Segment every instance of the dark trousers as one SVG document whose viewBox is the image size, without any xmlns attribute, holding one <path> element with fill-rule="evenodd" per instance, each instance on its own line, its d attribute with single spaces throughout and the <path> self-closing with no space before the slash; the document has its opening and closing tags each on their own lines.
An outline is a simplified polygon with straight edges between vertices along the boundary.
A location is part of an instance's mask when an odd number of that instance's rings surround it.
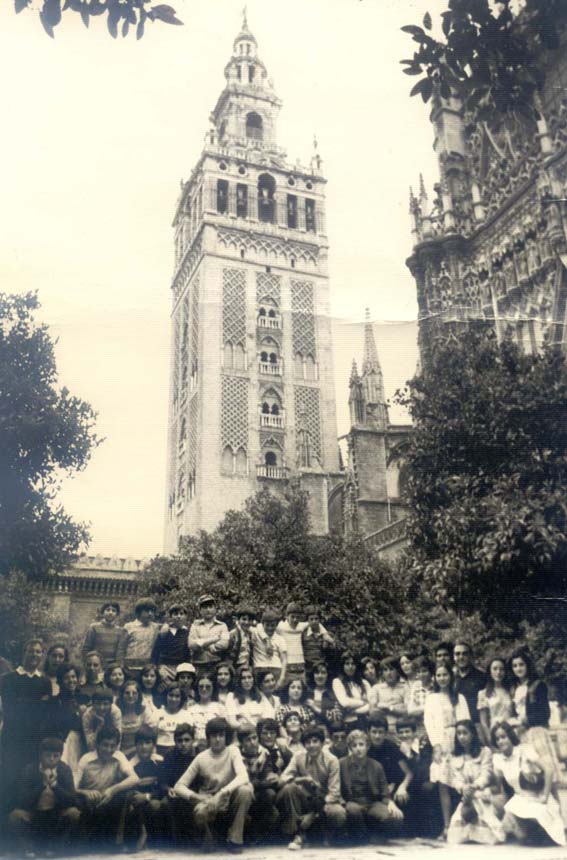
<svg viewBox="0 0 567 860">
<path fill-rule="evenodd" d="M 386 801 L 378 801 L 371 803 L 358 803 L 350 800 L 346 805 L 347 824 L 349 835 L 354 841 L 364 842 L 368 839 L 369 831 L 387 836 L 393 836 L 399 833 L 403 822 L 393 819 L 388 809 Z"/>
<path fill-rule="evenodd" d="M 409 836 L 435 839 L 443 832 L 443 819 L 438 788 L 437 784 L 426 781 L 419 783 L 412 782 L 409 789 L 409 802 L 404 808 L 404 833 Z"/>
<path fill-rule="evenodd" d="M 323 826 L 325 830 L 334 833 L 346 826 L 346 812 L 343 806 L 339 804 L 326 804 L 321 796 L 307 791 L 303 787 L 291 782 L 285 785 L 277 795 L 276 802 L 280 816 L 282 833 L 293 836 L 305 831 L 305 824 L 302 817 L 312 812 Z"/>
<path fill-rule="evenodd" d="M 193 816 L 193 821 L 197 832 L 203 836 L 205 843 L 211 843 L 214 838 L 213 830 L 227 833 L 227 841 L 240 846 L 243 842 L 243 834 L 246 818 L 253 800 L 254 793 L 251 784 L 246 784 L 234 789 L 226 802 L 214 802 L 208 803 L 189 801 Z"/>
<path fill-rule="evenodd" d="M 254 792 L 254 797 L 248 813 L 246 824 L 246 832 L 254 836 L 262 836 L 271 837 L 276 834 L 276 828 L 279 818 L 279 813 L 275 805 L 277 793 L 275 789 L 266 788 L 260 789 L 255 787 Z"/>
<path fill-rule="evenodd" d="M 32 812 L 16 808 L 9 814 L 9 823 L 11 831 L 24 850 L 56 850 L 61 851 L 68 847 L 77 832 L 80 818 L 80 810 L 74 806 L 61 810 L 37 811 Z"/>
</svg>

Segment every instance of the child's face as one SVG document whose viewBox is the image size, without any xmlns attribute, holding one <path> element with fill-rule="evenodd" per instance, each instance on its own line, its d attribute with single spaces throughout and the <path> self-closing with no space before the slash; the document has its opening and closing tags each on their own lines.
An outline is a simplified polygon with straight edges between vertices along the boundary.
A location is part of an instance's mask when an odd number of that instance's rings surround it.
<svg viewBox="0 0 567 860">
<path fill-rule="evenodd" d="M 299 613 L 295 612 L 292 612 L 287 615 L 288 624 L 289 623 L 292 628 L 296 627 L 299 621 Z"/>
<path fill-rule="evenodd" d="M 336 731 L 331 733 L 331 741 L 333 745 L 339 748 L 344 748 L 346 744 L 346 731 L 339 730 L 341 731 Z"/>
<path fill-rule="evenodd" d="M 417 675 L 422 685 L 427 686 L 431 683 L 432 677 L 431 673 L 426 666 L 422 666 L 418 671 Z"/>
<path fill-rule="evenodd" d="M 109 762 L 116 751 L 118 747 L 117 741 L 113 739 L 106 739 L 97 744 L 97 754 L 100 760 L 104 763 Z"/>
<path fill-rule="evenodd" d="M 24 656 L 24 665 L 27 669 L 34 670 L 40 666 L 44 657 L 44 650 L 42 645 L 38 642 L 34 642 L 26 648 Z"/>
<path fill-rule="evenodd" d="M 347 658 L 343 665 L 343 669 L 346 676 L 350 677 L 354 676 L 356 669 L 356 664 L 353 658 Z"/>
<path fill-rule="evenodd" d="M 198 689 L 201 699 L 210 699 L 212 695 L 213 691 L 213 686 L 212 682 L 207 678 L 202 678 L 198 683 Z"/>
<path fill-rule="evenodd" d="M 305 745 L 308 755 L 313 757 L 317 756 L 320 752 L 322 748 L 323 744 L 321 740 L 317 737 L 311 737 L 306 740 Z"/>
<path fill-rule="evenodd" d="M 377 679 L 377 674 L 376 665 L 372 661 L 368 661 L 364 666 L 363 671 L 363 677 L 372 685 L 376 683 Z"/>
<path fill-rule="evenodd" d="M 166 703 L 167 707 L 170 712 L 176 712 L 181 708 L 181 702 L 182 698 L 180 690 L 171 690 L 167 692 Z"/>
<path fill-rule="evenodd" d="M 242 742 L 242 749 L 244 753 L 248 755 L 252 755 L 258 753 L 259 747 L 259 743 L 258 736 L 255 732 L 246 737 Z"/>
<path fill-rule="evenodd" d="M 464 749 L 468 749 L 472 742 L 472 736 L 471 732 L 467 726 L 463 725 L 458 725 L 456 731 L 456 736 L 459 742 Z"/>
<path fill-rule="evenodd" d="M 192 688 L 194 677 L 191 673 L 186 672 L 182 672 L 177 675 L 176 680 L 180 687 L 184 689 L 188 689 Z"/>
<path fill-rule="evenodd" d="M 142 609 L 139 614 L 139 618 L 140 622 L 144 625 L 148 625 L 151 620 L 153 620 L 154 614 L 154 609 Z"/>
<path fill-rule="evenodd" d="M 76 691 L 78 687 L 78 678 L 76 673 L 74 669 L 65 673 L 62 679 L 62 688 L 68 692 L 72 693 Z"/>
<path fill-rule="evenodd" d="M 301 729 L 301 723 L 299 717 L 295 715 L 291 715 L 287 720 L 285 724 L 286 731 L 290 734 L 298 734 Z"/>
<path fill-rule="evenodd" d="M 350 742 L 349 750 L 352 756 L 357 759 L 364 759 L 367 753 L 368 745 L 365 739 L 356 739 Z"/>
<path fill-rule="evenodd" d="M 149 760 L 153 754 L 154 748 L 154 744 L 152 740 L 146 739 L 141 739 L 136 742 L 136 752 L 140 760 L 145 761 Z"/>
<path fill-rule="evenodd" d="M 528 672 L 527 665 L 523 658 L 514 658 L 512 662 L 512 671 L 514 675 L 518 680 L 522 681 L 526 679 Z"/>
<path fill-rule="evenodd" d="M 191 735 L 187 733 L 182 733 L 184 734 L 179 735 L 174 738 L 174 742 L 176 747 L 181 753 L 186 754 L 192 749 L 193 743 L 193 739 Z"/>
<path fill-rule="evenodd" d="M 490 675 L 493 681 L 500 683 L 504 680 L 505 672 L 505 666 L 503 661 L 499 660 L 493 660 L 490 666 Z"/>
<path fill-rule="evenodd" d="M 121 667 L 116 667 L 111 671 L 109 678 L 110 684 L 114 687 L 120 687 L 124 684 L 125 680 L 125 676 L 124 672 Z"/>
<path fill-rule="evenodd" d="M 201 604 L 200 609 L 202 616 L 205 621 L 209 621 L 213 619 L 215 615 L 216 610 L 216 606 L 214 602 L 207 603 Z"/>
<path fill-rule="evenodd" d="M 96 700 L 98 701 L 93 701 L 93 710 L 96 715 L 100 717 L 104 717 L 110 713 L 112 702 L 108 700 L 104 700 L 100 701 Z"/>
<path fill-rule="evenodd" d="M 102 617 L 105 623 L 109 624 L 109 625 L 113 624 L 116 620 L 118 613 L 115 606 L 106 606 L 102 612 Z"/>
<path fill-rule="evenodd" d="M 252 618 L 249 614 L 244 614 L 239 617 L 239 621 L 240 625 L 245 631 L 249 630 L 252 623 Z"/>
<path fill-rule="evenodd" d="M 211 751 L 215 753 L 219 753 L 223 751 L 226 747 L 226 737 L 224 732 L 215 732 L 209 736 L 209 743 Z"/>
<path fill-rule="evenodd" d="M 246 670 L 241 673 L 240 677 L 241 687 L 245 692 L 249 692 L 253 689 L 254 685 L 254 677 L 251 671 Z"/>
<path fill-rule="evenodd" d="M 49 660 L 50 668 L 54 671 L 56 671 L 58 667 L 64 663 L 65 659 L 65 652 L 63 648 L 56 648 L 51 652 L 49 656 Z"/>
<path fill-rule="evenodd" d="M 378 747 L 382 745 L 386 737 L 386 729 L 380 726 L 371 726 L 369 729 L 369 737 L 371 745 L 375 747 Z"/>
<path fill-rule="evenodd" d="M 311 627 L 317 629 L 320 621 L 318 613 L 310 613 L 307 617 L 308 622 Z"/>
<path fill-rule="evenodd" d="M 263 729 L 260 735 L 260 741 L 262 744 L 264 746 L 271 749 L 276 744 L 277 734 L 276 730 L 270 729 Z"/>
<path fill-rule="evenodd" d="M 406 655 L 402 655 L 400 659 L 400 667 L 403 672 L 407 675 L 411 675 L 413 668 L 412 660 Z"/>
<path fill-rule="evenodd" d="M 183 626 L 186 624 L 187 616 L 187 612 L 183 609 L 175 609 L 170 612 L 169 621 L 170 626 L 174 628 L 178 628 Z"/>
<path fill-rule="evenodd" d="M 262 690 L 265 694 L 269 695 L 273 694 L 276 687 L 276 680 L 273 674 L 269 673 L 264 678 L 262 682 Z"/>
<path fill-rule="evenodd" d="M 415 733 L 413 729 L 409 727 L 404 726 L 397 729 L 397 735 L 400 741 L 409 745 L 413 742 L 415 737 Z"/>
<path fill-rule="evenodd" d="M 273 636 L 277 626 L 277 622 L 272 620 L 267 620 L 263 622 L 263 625 L 266 633 L 269 637 Z"/>
<path fill-rule="evenodd" d="M 54 769 L 58 764 L 61 761 L 62 753 L 57 751 L 43 751 L 40 755 L 40 760 L 42 768 L 47 769 Z"/>
<path fill-rule="evenodd" d="M 85 664 L 85 669 L 88 676 L 92 678 L 95 678 L 99 676 L 102 670 L 101 662 L 99 657 L 88 657 Z"/>
<path fill-rule="evenodd" d="M 389 685 L 393 686 L 398 682 L 399 678 L 398 672 L 395 667 L 385 667 L 382 672 L 384 681 Z"/>
<path fill-rule="evenodd" d="M 126 705 L 135 705 L 138 700 L 139 693 L 136 685 L 129 683 L 125 685 L 123 692 L 123 699 Z"/>
<path fill-rule="evenodd" d="M 322 666 L 316 668 L 313 677 L 316 685 L 322 687 L 326 685 L 328 677 L 328 673 L 326 669 Z"/>
<path fill-rule="evenodd" d="M 145 689 L 150 690 L 154 688 L 157 682 L 157 672 L 152 669 L 141 675 L 141 679 L 142 685 Z"/>
<path fill-rule="evenodd" d="M 445 648 L 438 648 L 435 654 L 435 660 L 437 665 L 444 665 L 448 667 L 452 666 L 452 658 L 451 654 L 449 650 Z"/>
<path fill-rule="evenodd" d="M 218 669 L 216 677 L 218 686 L 222 688 L 222 687 L 226 687 L 230 684 L 231 678 L 231 674 L 228 668 L 223 666 Z"/>
<path fill-rule="evenodd" d="M 295 680 L 290 683 L 288 689 L 288 693 L 290 701 L 298 702 L 300 700 L 303 693 L 303 683 L 299 680 Z"/>
<path fill-rule="evenodd" d="M 450 672 L 447 667 L 443 665 L 439 665 L 436 670 L 435 679 L 438 685 L 441 690 L 445 690 L 450 687 L 451 681 L 451 676 Z"/>
</svg>

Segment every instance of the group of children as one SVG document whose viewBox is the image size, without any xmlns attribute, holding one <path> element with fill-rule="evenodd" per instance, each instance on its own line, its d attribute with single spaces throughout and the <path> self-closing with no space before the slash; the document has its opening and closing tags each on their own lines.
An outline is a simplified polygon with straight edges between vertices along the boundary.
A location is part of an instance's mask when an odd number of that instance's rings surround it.
<svg viewBox="0 0 567 860">
<path fill-rule="evenodd" d="M 112 601 L 101 607 L 101 619 L 89 627 L 82 651 L 82 667 L 70 662 L 65 644 L 55 642 L 46 653 L 41 640 L 28 641 L 21 665 L 0 678 L 3 713 L 1 767 L 3 830 L 30 857 L 38 850 L 56 855 L 90 844 L 128 851 L 198 839 L 206 850 L 222 837 L 226 850 L 239 854 L 245 840 L 286 839 L 290 850 L 300 850 L 308 838 L 353 843 L 409 837 L 495 845 L 507 841 L 566 844 L 558 791 L 561 784 L 560 759 L 549 727 L 557 718 L 557 708 L 526 651 L 492 658 L 484 672 L 474 665 L 470 644 L 440 642 L 433 655 L 405 653 L 380 659 L 338 652 L 315 607 L 288 606 L 283 619 L 269 609 L 257 620 L 251 607 L 239 606 L 231 629 L 217 617 L 214 596 L 205 593 L 199 600 L 200 617 L 188 627 L 186 607 L 170 605 L 165 624 L 155 621 L 156 607 L 150 599 L 137 602 L 134 621 L 119 626 L 120 607 Z"/>
</svg>

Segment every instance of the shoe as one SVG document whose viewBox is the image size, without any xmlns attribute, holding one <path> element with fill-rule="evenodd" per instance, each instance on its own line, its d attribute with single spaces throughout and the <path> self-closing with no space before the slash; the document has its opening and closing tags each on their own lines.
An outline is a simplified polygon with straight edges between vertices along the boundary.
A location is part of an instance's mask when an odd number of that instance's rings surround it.
<svg viewBox="0 0 567 860">
<path fill-rule="evenodd" d="M 288 849 L 292 851 L 297 851 L 302 849 L 304 842 L 304 837 L 299 834 L 288 844 Z"/>
<path fill-rule="evenodd" d="M 226 846 L 227 850 L 232 854 L 239 854 L 243 852 L 243 846 L 240 844 L 232 842 L 227 839 Z"/>
</svg>

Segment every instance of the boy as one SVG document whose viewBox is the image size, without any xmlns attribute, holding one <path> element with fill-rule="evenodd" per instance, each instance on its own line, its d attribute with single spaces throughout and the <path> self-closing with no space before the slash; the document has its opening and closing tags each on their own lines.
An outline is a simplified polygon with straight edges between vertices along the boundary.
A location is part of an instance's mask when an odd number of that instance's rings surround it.
<svg viewBox="0 0 567 860">
<path fill-rule="evenodd" d="M 322 747 L 325 739 L 324 729 L 315 725 L 304 730 L 302 738 L 305 750 L 294 754 L 279 782 L 284 785 L 279 793 L 276 802 L 280 815 L 282 832 L 293 838 L 287 847 L 291 850 L 299 850 L 304 846 L 306 832 L 311 828 L 317 819 L 321 819 L 326 829 L 334 833 L 346 825 L 346 815 L 340 791 L 340 772 L 338 759 Z"/>
<path fill-rule="evenodd" d="M 136 731 L 135 738 L 136 753 L 130 762 L 139 778 L 139 782 L 135 789 L 128 795 L 128 812 L 130 819 L 134 819 L 138 833 L 136 845 L 136 850 L 141 851 L 146 847 L 148 836 L 155 839 L 162 833 L 162 825 L 163 811 L 161 800 L 162 793 L 160 784 L 162 757 L 156 754 L 156 732 L 148 726 L 143 725 Z M 129 829 L 131 829 L 133 821 L 128 821 Z"/>
<path fill-rule="evenodd" d="M 82 715 L 82 723 L 83 731 L 88 751 L 95 751 L 97 742 L 97 734 L 103 727 L 115 729 L 120 736 L 122 729 L 122 715 L 120 710 L 113 702 L 112 691 L 108 688 L 103 687 L 94 691 L 92 698 L 92 705 L 86 708 Z"/>
<path fill-rule="evenodd" d="M 435 654 L 435 666 L 443 665 L 451 669 L 453 665 L 453 643 L 446 641 L 442 641 L 436 646 L 434 654 Z"/>
<path fill-rule="evenodd" d="M 254 793 L 254 798 L 249 811 L 250 827 L 255 836 L 265 835 L 273 836 L 275 827 L 280 815 L 275 806 L 275 802 L 279 779 L 273 768 L 270 755 L 266 749 L 260 746 L 257 732 L 255 726 L 249 725 L 238 730 L 237 736 L 241 749 L 242 755 Z"/>
<path fill-rule="evenodd" d="M 125 666 L 131 676 L 138 678 L 140 670 L 151 661 L 152 652 L 159 629 L 159 625 L 154 619 L 157 608 L 154 601 L 146 598 L 138 601 L 134 608 L 136 619 L 124 625 L 126 637 L 125 650 Z"/>
<path fill-rule="evenodd" d="M 304 748 L 302 741 L 302 726 L 300 718 L 296 712 L 290 711 L 284 715 L 282 725 L 287 735 L 286 746 L 292 754 L 302 751 Z"/>
<path fill-rule="evenodd" d="M 252 665 L 251 641 L 251 627 L 255 618 L 255 613 L 253 609 L 247 605 L 240 605 L 235 612 L 236 620 L 235 627 L 230 631 L 229 636 L 228 652 L 226 658 L 236 670 L 244 666 L 248 666 Z"/>
<path fill-rule="evenodd" d="M 86 634 L 82 650 L 83 660 L 89 652 L 96 651 L 100 654 L 104 669 L 113 662 L 123 663 L 125 655 L 126 641 L 125 629 L 117 625 L 117 620 L 120 613 L 120 606 L 117 602 L 111 601 L 103 604 L 100 608 L 101 620 L 93 622 L 89 627 Z"/>
<path fill-rule="evenodd" d="M 175 681 L 176 667 L 181 663 L 188 662 L 190 658 L 188 642 L 187 611 L 184 607 L 178 604 L 172 604 L 168 610 L 168 620 L 161 628 L 155 641 L 150 660 L 158 666 L 158 671 L 161 681 L 161 692 Z"/>
<path fill-rule="evenodd" d="M 34 848 L 47 856 L 54 856 L 69 846 L 80 819 L 72 773 L 69 767 L 61 761 L 64 743 L 58 738 L 46 738 L 41 741 L 40 748 L 39 764 L 30 764 L 26 766 L 20 779 L 17 807 L 10 812 L 9 823 L 27 857 L 34 856 Z"/>
<path fill-rule="evenodd" d="M 368 756 L 381 764 L 385 773 L 390 797 L 403 806 L 409 801 L 408 788 L 412 778 L 412 772 L 403 754 L 395 743 L 386 737 L 388 725 L 384 717 L 371 717 L 368 722 L 368 729 L 369 743 Z"/>
<path fill-rule="evenodd" d="M 166 753 L 160 766 L 160 785 L 161 793 L 164 798 L 164 809 L 168 817 L 169 829 L 173 837 L 174 842 L 178 843 L 182 836 L 188 835 L 187 818 L 184 814 L 184 802 L 178 798 L 174 790 L 174 786 L 187 770 L 195 757 L 194 727 L 186 723 L 180 723 L 174 731 L 174 747 Z"/>
<path fill-rule="evenodd" d="M 276 631 L 279 619 L 278 614 L 271 610 L 265 610 L 262 614 L 261 623 L 255 626 L 250 632 L 252 651 L 252 662 L 256 678 L 261 673 L 272 671 L 277 681 L 277 688 L 281 688 L 285 682 L 287 667 L 287 645 L 284 637 Z"/>
<path fill-rule="evenodd" d="M 351 839 L 363 843 L 367 841 L 369 829 L 381 833 L 399 832 L 403 819 L 403 813 L 389 797 L 389 791 L 384 770 L 379 763 L 368 757 L 368 738 L 362 730 L 354 730 L 348 734 L 347 742 L 349 753 L 340 760 L 341 789 L 346 803 L 347 825 Z"/>
<path fill-rule="evenodd" d="M 330 650 L 334 648 L 335 642 L 333 638 L 322 626 L 320 622 L 320 612 L 316 606 L 308 606 L 305 610 L 305 615 L 307 619 L 307 623 L 302 632 L 302 644 L 306 671 L 310 671 L 316 663 L 324 662 L 329 654 Z"/>
<path fill-rule="evenodd" d="M 102 727 L 98 733 L 96 740 L 96 750 L 85 754 L 79 761 L 77 776 L 77 791 L 82 801 L 83 809 L 81 820 L 83 833 L 89 838 L 97 838 L 116 844 L 119 826 L 126 800 L 126 792 L 136 787 L 140 781 L 129 761 L 118 749 L 120 738 L 119 732 L 113 728 Z"/>
<path fill-rule="evenodd" d="M 189 632 L 189 648 L 192 656 L 192 660 L 199 674 L 213 673 L 217 663 L 220 662 L 229 645 L 229 633 L 227 625 L 223 622 L 216 618 L 216 600 L 211 594 L 203 594 L 199 599 L 198 604 L 201 616 L 192 623 Z"/>
<path fill-rule="evenodd" d="M 269 755 L 273 771 L 279 777 L 283 772 L 291 760 L 292 754 L 283 742 L 278 743 L 279 731 L 279 726 L 275 719 L 270 718 L 266 718 L 259 721 L 257 725 L 257 730 L 260 743 L 267 751 Z"/>
<path fill-rule="evenodd" d="M 178 797 L 190 804 L 195 825 L 203 835 L 203 845 L 205 849 L 211 847 L 214 839 L 212 828 L 219 817 L 227 820 L 228 830 L 226 844 L 227 850 L 233 853 L 242 853 L 244 823 L 254 795 L 240 751 L 232 742 L 233 732 L 224 718 L 214 718 L 207 723 L 206 732 L 209 748 L 198 754 L 175 786 L 175 792 Z"/>
<path fill-rule="evenodd" d="M 409 717 L 398 721 L 397 730 L 401 751 L 407 761 L 412 773 L 412 779 L 409 785 L 409 798 L 404 810 L 404 829 L 407 835 L 414 837 L 437 838 L 443 830 L 443 821 L 437 785 L 430 782 L 429 776 L 432 757 L 432 748 L 425 736 L 420 739 L 417 735 L 415 722 Z"/>
<path fill-rule="evenodd" d="M 176 668 L 175 680 L 186 697 L 186 703 L 184 707 L 187 709 L 194 703 L 195 697 L 195 693 L 193 687 L 196 676 L 196 671 L 194 666 L 190 663 L 181 663 Z"/>
<path fill-rule="evenodd" d="M 88 705 L 92 704 L 92 697 L 95 691 L 104 687 L 104 675 L 102 665 L 102 659 L 100 655 L 97 651 L 92 651 L 84 655 L 85 681 L 80 685 L 79 696 L 81 703 Z"/>
<path fill-rule="evenodd" d="M 397 719 L 407 714 L 405 699 L 406 687 L 400 681 L 398 664 L 395 658 L 386 658 L 380 662 L 381 674 L 381 680 L 372 687 L 368 695 L 370 717 L 381 715 L 387 718 L 388 730 L 395 738 Z"/>
<path fill-rule="evenodd" d="M 339 759 L 347 755 L 348 754 L 347 739 L 347 733 L 345 725 L 342 721 L 338 722 L 334 722 L 329 725 L 330 744 L 328 750 Z"/>
</svg>

